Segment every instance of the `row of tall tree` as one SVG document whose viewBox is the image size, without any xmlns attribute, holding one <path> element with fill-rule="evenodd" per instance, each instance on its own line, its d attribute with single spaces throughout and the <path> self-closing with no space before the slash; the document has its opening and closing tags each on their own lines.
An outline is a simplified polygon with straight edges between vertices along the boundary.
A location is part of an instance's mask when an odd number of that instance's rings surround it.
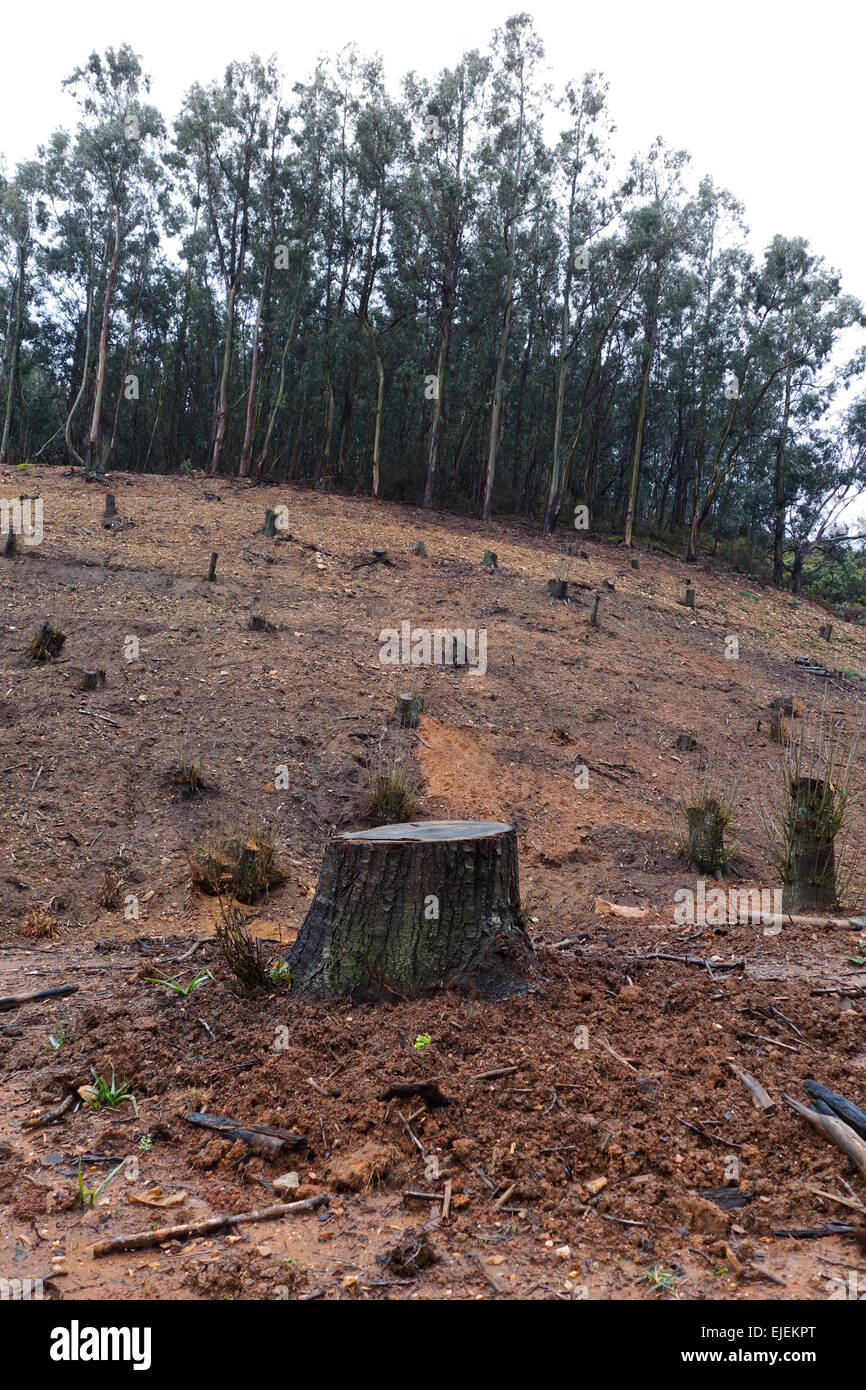
<svg viewBox="0 0 866 1390">
<path fill-rule="evenodd" d="M 431 83 L 410 72 L 395 99 L 386 86 L 381 63 L 347 48 L 288 89 L 275 59 L 231 63 L 221 80 L 191 86 L 171 127 L 149 100 L 150 82 L 129 46 L 92 55 L 66 82 L 80 109 L 75 131 L 58 130 L 34 157 L 0 180 L 0 332 L 0 462 L 71 460 L 89 472 L 197 470 L 263 479 L 297 479 L 435 506 L 526 515 L 551 532 L 581 504 L 630 543 L 635 530 L 683 530 L 693 559 L 702 531 L 772 549 L 774 580 L 783 583 L 787 556 L 798 589 L 809 552 L 834 533 L 839 512 L 866 483 L 866 400 L 856 394 L 866 360 L 848 330 L 866 325 L 862 307 L 803 238 L 778 235 L 758 259 L 749 251 L 742 207 L 710 177 L 693 180 L 688 156 L 656 141 L 617 177 L 612 171 L 606 83 L 591 72 L 555 98 L 546 85 L 542 42 L 523 13 Z"/>
</svg>

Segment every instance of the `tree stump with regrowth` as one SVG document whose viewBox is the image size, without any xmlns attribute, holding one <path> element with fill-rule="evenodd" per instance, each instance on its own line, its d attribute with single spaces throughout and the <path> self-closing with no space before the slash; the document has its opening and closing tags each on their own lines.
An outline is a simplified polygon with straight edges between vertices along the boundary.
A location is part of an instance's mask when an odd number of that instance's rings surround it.
<svg viewBox="0 0 866 1390">
<path fill-rule="evenodd" d="M 349 995 L 355 1001 L 418 997 L 443 988 L 454 988 L 493 1000 L 525 989 L 532 974 L 533 952 L 523 925 L 519 889 L 516 833 L 512 825 L 497 822 L 434 821 L 406 823 L 339 835 L 327 844 L 315 897 L 289 957 L 292 991 L 315 997 Z"/>
<path fill-rule="evenodd" d="M 215 578 L 216 567 L 218 556 L 218 552 L 211 552 L 210 556 L 208 569 L 206 577 L 207 582 L 213 582 Z"/>
<path fill-rule="evenodd" d="M 685 594 L 682 605 L 694 610 L 695 606 L 695 589 L 689 586 L 685 589 Z"/>
<path fill-rule="evenodd" d="M 715 875 L 720 878 L 727 861 L 724 839 L 728 818 L 724 809 L 716 798 L 710 797 L 698 804 L 686 807 L 686 820 L 688 831 L 688 839 L 685 856 L 690 866 L 702 873 Z"/>
<path fill-rule="evenodd" d="M 553 578 L 548 580 L 548 594 L 552 599 L 559 600 L 566 600 L 568 597 L 568 580 Z"/>
<path fill-rule="evenodd" d="M 485 549 L 482 562 L 483 566 L 492 572 L 498 568 L 498 558 L 496 552 Z"/>
<path fill-rule="evenodd" d="M 783 912 L 800 913 L 835 909 L 837 902 L 835 855 L 835 836 L 839 820 L 834 786 L 829 780 L 807 777 L 794 777 L 790 782 L 788 814 L 784 825 L 786 857 L 782 904 Z"/>
<path fill-rule="evenodd" d="M 395 708 L 397 720 L 401 727 L 408 728 L 414 728 L 418 725 L 420 714 L 423 709 L 423 698 L 409 693 L 404 693 L 397 696 Z"/>
<path fill-rule="evenodd" d="M 268 507 L 265 512 L 265 517 L 263 530 L 265 535 L 272 538 L 277 536 L 277 513 Z"/>
</svg>

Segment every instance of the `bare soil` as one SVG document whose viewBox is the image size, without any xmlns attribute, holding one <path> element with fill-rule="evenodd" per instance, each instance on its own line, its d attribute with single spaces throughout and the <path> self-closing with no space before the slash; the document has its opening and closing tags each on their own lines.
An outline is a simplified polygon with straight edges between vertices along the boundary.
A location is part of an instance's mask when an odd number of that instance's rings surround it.
<svg viewBox="0 0 866 1390">
<path fill-rule="evenodd" d="M 546 540 L 522 526 L 494 525 L 311 491 L 232 485 L 222 480 L 113 477 L 120 526 L 102 529 L 103 491 L 79 478 L 41 471 L 0 476 L 0 489 L 42 491 L 45 541 L 0 564 L 0 844 L 0 995 L 73 983 L 78 993 L 0 1013 L 0 1273 L 42 1279 L 51 1298 L 827 1299 L 831 1280 L 866 1271 L 862 1216 L 811 1189 L 864 1201 L 864 1186 L 847 1160 L 785 1105 L 809 1076 L 866 1106 L 865 971 L 853 963 L 859 934 L 848 927 L 674 926 L 674 893 L 695 883 L 673 849 L 677 798 L 702 772 L 738 780 L 738 847 L 729 886 L 775 886 L 759 814 L 778 779 L 780 751 L 769 735 L 772 698 L 800 696 L 808 716 L 822 701 L 850 728 L 863 713 L 866 632 L 837 621 L 830 645 L 817 636 L 823 611 L 725 572 L 640 548 L 639 570 L 622 547 L 576 533 Z M 205 838 L 262 825 L 273 830 L 287 880 L 247 912 L 254 931 L 280 951 L 293 941 L 311 899 L 326 838 L 337 829 L 370 826 L 366 764 L 403 690 L 424 696 L 424 714 L 412 741 L 423 784 L 418 817 L 510 820 L 518 829 L 523 899 L 538 959 L 531 990 L 495 1004 L 454 994 L 374 1005 L 300 1003 L 285 986 L 249 994 L 233 980 L 213 940 L 216 901 L 190 889 L 187 853 Z M 94 1259 L 97 1240 L 273 1203 L 272 1179 L 296 1170 L 302 1196 L 330 1193 L 330 1207 L 199 1239 Z M 487 673 L 382 666 L 378 633 L 407 619 L 414 627 L 486 628 Z M 196 1110 L 301 1132 L 307 1147 L 272 1161 L 190 1125 L 184 1116 Z M 95 1110 L 83 1104 L 42 1128 L 22 1122 L 113 1067 L 137 1100 Z M 60 659 L 40 667 L 27 661 L 28 642 L 47 615 L 67 634 Z M 380 1101 L 386 1086 L 433 1077 L 453 1103 L 429 1110 L 421 1099 Z M 181 748 L 198 760 L 207 790 L 185 798 L 168 775 Z M 184 999 L 147 980 L 160 971 L 185 981 L 207 966 L 213 975 Z M 78 1207 L 76 1171 L 90 1189 L 128 1157 L 135 1157 L 88 1209 Z M 565 563 L 585 587 L 568 606 L 546 595 Z M 727 1060 L 761 1081 L 776 1105 L 760 1112 Z M 264 509 L 287 505 L 290 532 L 264 537 Z M 793 664 L 801 654 L 848 673 L 823 681 Z M 27 936 L 27 916 L 41 902 L 55 934 Z M 737 1187 L 742 1205 L 730 1211 L 703 1193 Z M 105 687 L 81 693 L 81 669 L 104 668 Z M 850 830 L 863 843 L 866 811 L 856 795 Z M 843 905 L 850 916 L 866 910 L 855 880 Z M 646 909 L 642 917 L 619 917 L 595 900 Z M 694 615 L 680 604 L 687 578 L 698 590 Z M 601 588 L 600 627 L 587 622 L 594 589 Z M 267 615 L 275 631 L 250 632 L 251 613 Z M 385 547 L 394 565 L 365 563 L 374 547 Z M 215 583 L 203 580 L 211 550 L 219 552 Z M 589 766 L 589 787 L 574 786 L 578 763 Z M 487 547 L 500 558 L 493 574 L 480 564 Z M 128 636 L 140 641 L 139 660 L 123 656 Z M 113 871 L 116 907 L 100 906 Z M 138 920 L 123 915 L 128 894 L 139 900 Z M 729 635 L 739 639 L 739 660 L 724 658 Z M 692 752 L 674 746 L 681 732 L 697 740 Z M 408 1233 L 403 1262 L 386 1258 Z"/>
</svg>

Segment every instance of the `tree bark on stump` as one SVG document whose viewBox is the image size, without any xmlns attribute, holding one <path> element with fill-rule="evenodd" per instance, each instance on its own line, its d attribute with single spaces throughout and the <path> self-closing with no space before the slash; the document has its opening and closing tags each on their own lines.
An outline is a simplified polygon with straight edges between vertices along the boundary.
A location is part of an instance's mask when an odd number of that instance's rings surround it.
<svg viewBox="0 0 866 1390">
<path fill-rule="evenodd" d="M 782 905 L 784 912 L 798 913 L 835 908 L 837 900 L 834 835 L 835 815 L 835 789 L 829 781 L 817 778 L 802 777 L 793 781 L 791 789 L 790 828 L 787 844 L 787 860 Z"/>
<path fill-rule="evenodd" d="M 553 578 L 548 580 L 548 594 L 552 599 L 561 600 L 567 599 L 568 595 L 568 582 L 561 579 Z"/>
<path fill-rule="evenodd" d="M 524 989 L 532 971 L 533 953 L 521 921 L 516 833 L 512 825 L 496 822 L 436 821 L 387 826 L 341 834 L 327 844 L 315 897 L 289 957 L 293 993 L 314 996 L 350 995 L 355 1001 L 420 996 L 442 988 L 455 988 L 487 998 L 500 998 Z"/>
<path fill-rule="evenodd" d="M 271 538 L 277 537 L 277 513 L 273 510 L 269 508 L 265 512 L 265 517 L 263 530 L 265 535 Z"/>
<path fill-rule="evenodd" d="M 217 552 L 211 552 L 209 562 L 206 578 L 207 582 L 214 582 L 218 556 Z"/>
<path fill-rule="evenodd" d="M 686 818 L 688 829 L 687 859 L 690 865 L 702 872 L 714 874 L 724 868 L 726 861 L 724 838 L 726 820 L 722 808 L 716 799 L 710 798 L 700 805 L 687 807 Z"/>
<path fill-rule="evenodd" d="M 484 553 L 482 563 L 488 570 L 492 571 L 498 569 L 498 557 L 496 553 L 490 550 L 485 550 Z"/>
</svg>

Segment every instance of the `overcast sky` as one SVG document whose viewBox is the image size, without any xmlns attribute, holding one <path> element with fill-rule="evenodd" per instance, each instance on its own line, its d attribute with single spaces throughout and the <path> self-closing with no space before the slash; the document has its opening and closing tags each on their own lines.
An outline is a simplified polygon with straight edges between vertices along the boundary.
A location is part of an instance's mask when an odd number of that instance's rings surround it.
<svg viewBox="0 0 866 1390">
<path fill-rule="evenodd" d="M 457 61 L 465 48 L 486 46 L 493 28 L 522 7 L 529 10 L 543 39 L 555 89 L 593 67 L 610 81 L 610 110 L 617 127 L 614 150 L 623 159 L 657 135 L 692 152 L 696 173 L 709 172 L 743 201 L 756 250 L 777 231 L 803 235 L 842 273 L 845 286 L 866 301 L 866 240 L 863 235 L 864 60 L 866 33 L 863 7 L 850 0 L 829 0 L 807 5 L 794 0 L 722 0 L 710 6 L 698 0 L 600 0 L 594 7 L 567 0 L 424 0 L 323 0 L 317 4 L 226 4 L 216 0 L 144 0 L 140 3 L 93 7 L 43 0 L 38 5 L 16 4 L 5 18 L 4 69 L 0 92 L 0 147 L 9 165 L 28 156 L 58 123 L 73 124 L 74 108 L 60 81 L 93 50 L 130 41 L 154 79 L 153 98 L 170 121 L 189 83 L 218 76 L 230 59 L 276 52 L 290 81 L 307 75 L 317 55 L 354 39 L 364 53 L 381 52 L 392 85 L 410 68 L 429 76 Z"/>
<path fill-rule="evenodd" d="M 76 108 L 60 82 L 95 49 L 131 42 L 154 79 L 152 98 L 171 122 L 190 82 L 218 77 L 231 59 L 276 53 L 290 82 L 308 75 L 318 54 L 355 40 L 363 53 L 381 52 L 391 88 L 410 68 L 430 78 L 443 66 L 456 64 L 465 48 L 485 48 L 494 28 L 522 8 L 531 12 L 545 47 L 555 92 L 591 68 L 603 72 L 610 83 L 609 109 L 617 128 L 613 150 L 621 161 L 656 137 L 692 153 L 695 176 L 707 172 L 744 202 L 752 249 L 758 254 L 775 232 L 803 236 L 842 274 L 844 287 L 866 302 L 866 239 L 863 234 L 865 18 L 859 0 L 784 0 L 643 0 L 599 0 L 592 6 L 565 0 L 398 0 L 322 0 L 318 3 L 227 4 L 220 0 L 142 0 L 138 3 L 95 7 L 41 0 L 38 5 L 16 3 L 4 19 L 3 79 L 0 83 L 0 147 L 8 167 L 31 154 L 58 124 L 73 125 Z"/>
</svg>

